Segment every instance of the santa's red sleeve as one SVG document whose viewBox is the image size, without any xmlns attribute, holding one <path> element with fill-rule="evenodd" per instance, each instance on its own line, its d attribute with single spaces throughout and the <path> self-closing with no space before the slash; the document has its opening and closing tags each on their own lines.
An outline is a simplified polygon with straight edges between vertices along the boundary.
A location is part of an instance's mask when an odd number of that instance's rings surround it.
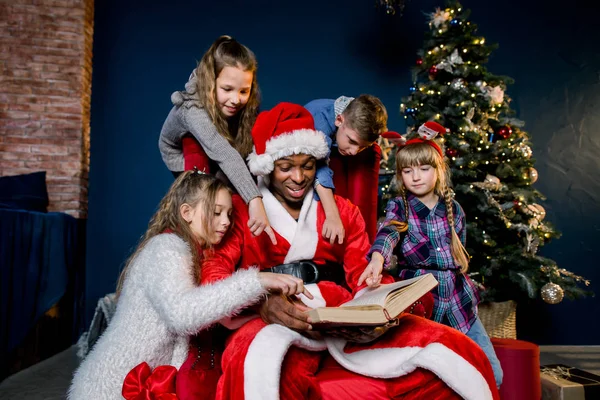
<svg viewBox="0 0 600 400">
<path fill-rule="evenodd" d="M 184 160 L 184 170 L 187 171 L 195 168 L 206 173 L 211 173 L 210 160 L 206 153 L 200 144 L 191 134 L 187 134 L 182 139 L 182 149 Z"/>
<path fill-rule="evenodd" d="M 205 258 L 202 263 L 201 272 L 202 277 L 201 280 L 202 284 L 210 283 L 216 281 L 227 278 L 234 273 L 242 255 L 242 250 L 244 247 L 246 226 L 248 219 L 248 214 L 247 207 L 242 198 L 235 193 L 232 197 L 233 212 L 232 217 L 232 225 L 228 232 L 220 244 L 205 252 Z"/>
<path fill-rule="evenodd" d="M 346 281 L 349 287 L 354 293 L 366 286 L 364 283 L 361 287 L 357 287 L 358 279 L 365 269 L 368 263 L 366 256 L 371 247 L 364 220 L 358 208 L 347 200 L 336 196 L 336 200 L 338 208 L 346 233 L 344 241 L 345 249 L 344 248 L 343 264 L 346 277 Z M 382 283 L 392 283 L 395 279 L 385 272 L 383 274 Z"/>
</svg>

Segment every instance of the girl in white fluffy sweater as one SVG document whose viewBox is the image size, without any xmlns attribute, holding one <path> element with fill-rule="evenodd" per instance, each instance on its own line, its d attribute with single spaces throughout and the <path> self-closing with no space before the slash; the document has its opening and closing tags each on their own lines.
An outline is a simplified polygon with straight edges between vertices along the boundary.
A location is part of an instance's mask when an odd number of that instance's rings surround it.
<svg viewBox="0 0 600 400">
<path fill-rule="evenodd" d="M 304 288 L 302 280 L 288 275 L 260 273 L 255 269 L 241 270 L 229 278 L 210 285 L 198 286 L 203 251 L 220 242 L 229 229 L 232 209 L 231 195 L 225 184 L 211 176 L 194 171 L 187 171 L 179 176 L 161 202 L 158 210 L 151 220 L 147 231 L 137 249 L 128 261 L 119 279 L 117 290 L 118 300 L 116 312 L 110 324 L 76 372 L 68 394 L 68 399 L 120 399 L 124 378 L 131 369 L 145 361 L 152 368 L 162 365 L 171 365 L 177 368 L 186 360 L 190 336 L 229 316 L 257 301 L 268 291 L 291 295 L 302 293 L 312 297 Z"/>
</svg>

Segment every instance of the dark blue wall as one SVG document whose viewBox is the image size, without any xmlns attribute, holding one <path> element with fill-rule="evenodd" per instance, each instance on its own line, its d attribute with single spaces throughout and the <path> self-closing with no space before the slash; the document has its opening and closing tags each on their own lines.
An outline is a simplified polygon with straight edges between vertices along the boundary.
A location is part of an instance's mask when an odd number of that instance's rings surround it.
<svg viewBox="0 0 600 400">
<path fill-rule="evenodd" d="M 439 2 L 410 0 L 403 17 L 391 17 L 374 7 L 375 0 L 231 1 L 97 0 L 95 22 L 87 266 L 87 309 L 91 313 L 97 298 L 113 290 L 122 263 L 144 231 L 148 221 L 173 178 L 161 162 L 157 146 L 159 132 L 170 107 L 170 92 L 181 89 L 196 62 L 216 37 L 227 32 L 254 50 L 259 60 L 259 79 L 263 95 L 263 109 L 283 100 L 302 104 L 314 98 L 370 93 L 380 97 L 389 109 L 391 129 L 404 131 L 404 123 L 397 109 L 411 82 L 410 73 L 426 27 L 424 12 L 430 13 Z M 592 10 L 558 1 L 519 1 L 489 2 L 465 1 L 486 40 L 501 44 L 488 65 L 492 72 L 515 77 L 516 83 L 509 90 L 514 106 L 532 136 L 540 179 L 535 186 L 548 196 L 547 216 L 565 235 L 544 248 L 542 253 L 557 260 L 561 266 L 599 282 L 600 274 L 593 248 L 598 236 L 600 188 L 599 167 L 600 119 L 597 107 L 600 100 L 596 22 L 593 18 L 600 10 L 598 3 Z M 545 344 L 600 344 L 599 325 L 594 316 L 600 315 L 600 302 L 594 298 L 550 306 L 536 302 L 520 307 L 519 336 Z"/>
</svg>

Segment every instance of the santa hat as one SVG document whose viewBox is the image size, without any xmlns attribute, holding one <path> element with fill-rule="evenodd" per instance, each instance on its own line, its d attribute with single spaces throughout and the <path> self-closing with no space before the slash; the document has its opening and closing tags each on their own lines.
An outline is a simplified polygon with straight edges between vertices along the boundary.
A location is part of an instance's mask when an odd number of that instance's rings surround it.
<svg viewBox="0 0 600 400">
<path fill-rule="evenodd" d="M 425 143 L 433 147 L 443 159 L 444 156 L 442 150 L 438 144 L 433 140 L 438 134 L 441 135 L 445 134 L 447 131 L 445 127 L 438 123 L 433 121 L 430 121 L 425 123 L 419 127 L 417 132 L 420 138 L 411 139 L 407 141 L 403 147 L 411 144 L 420 143 Z"/>
<path fill-rule="evenodd" d="M 270 110 L 259 113 L 252 131 L 254 145 L 252 153 L 247 158 L 249 169 L 254 175 L 261 176 L 267 175 L 273 170 L 275 161 L 283 157 L 298 154 L 312 155 L 317 159 L 325 158 L 330 151 L 322 132 L 315 130 L 313 117 L 305 108 L 299 105 L 290 103 L 280 103 Z"/>
</svg>

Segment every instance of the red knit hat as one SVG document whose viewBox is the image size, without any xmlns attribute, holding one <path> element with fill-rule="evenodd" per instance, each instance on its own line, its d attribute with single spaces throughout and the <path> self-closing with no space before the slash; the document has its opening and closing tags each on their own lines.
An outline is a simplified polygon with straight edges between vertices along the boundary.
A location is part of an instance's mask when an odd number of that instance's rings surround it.
<svg viewBox="0 0 600 400">
<path fill-rule="evenodd" d="M 420 126 L 417 132 L 419 134 L 420 138 L 411 139 L 406 142 L 404 146 L 417 143 L 426 143 L 433 147 L 439 154 L 443 158 L 444 156 L 442 150 L 438 144 L 433 140 L 438 134 L 442 135 L 446 133 L 446 128 L 440 124 L 433 121 L 429 121 Z"/>
<path fill-rule="evenodd" d="M 319 159 L 325 158 L 330 152 L 323 133 L 315 130 L 313 117 L 305 108 L 299 105 L 290 103 L 280 103 L 270 110 L 262 112 L 258 116 L 252 130 L 252 135 L 254 143 L 253 151 L 247 158 L 249 169 L 255 175 L 267 175 L 273 170 L 275 161 L 283 157 L 296 154 L 307 154 Z"/>
</svg>

